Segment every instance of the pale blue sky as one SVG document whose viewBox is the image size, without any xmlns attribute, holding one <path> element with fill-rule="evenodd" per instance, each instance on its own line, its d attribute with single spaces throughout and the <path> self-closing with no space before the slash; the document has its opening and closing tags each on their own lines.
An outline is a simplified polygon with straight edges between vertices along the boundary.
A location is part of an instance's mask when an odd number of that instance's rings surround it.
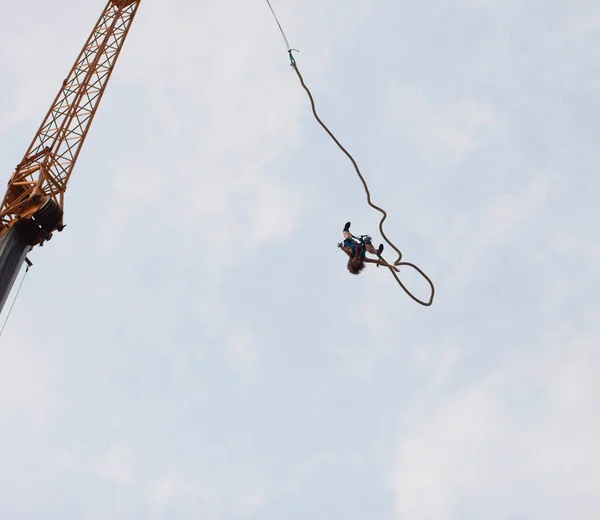
<svg viewBox="0 0 600 520">
<path fill-rule="evenodd" d="M 65 232 L 30 256 L 35 263 L 0 344 L 0 518 L 12 519 L 70 519 L 459 520 L 595 520 L 600 513 L 599 382 L 598 264 L 600 257 L 597 199 L 600 9 L 594 2 L 457 0 L 452 2 L 273 0 L 322 116 L 356 158 L 369 181 L 375 202 L 388 209 L 387 233 L 436 283 L 438 294 L 433 308 L 419 307 L 406 297 L 384 270 L 370 267 L 358 278 L 346 273 L 344 255 L 336 249 L 345 220 L 352 220 L 355 232 L 377 233 L 378 214 L 369 208 L 351 165 L 313 120 L 308 101 L 287 61 L 281 37 L 264 1 L 144 0 L 68 189 Z M 0 162 L 8 180 L 103 6 L 103 1 L 2 2 L 0 24 Z M 418 291 L 423 283 L 407 275 Z"/>
</svg>

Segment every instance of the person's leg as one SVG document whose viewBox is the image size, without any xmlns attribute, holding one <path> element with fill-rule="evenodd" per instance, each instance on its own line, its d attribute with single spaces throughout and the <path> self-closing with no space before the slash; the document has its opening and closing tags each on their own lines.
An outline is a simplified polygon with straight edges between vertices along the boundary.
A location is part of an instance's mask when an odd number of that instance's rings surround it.
<svg viewBox="0 0 600 520">
<path fill-rule="evenodd" d="M 370 242 L 365 244 L 366 251 L 371 254 L 375 255 L 379 255 L 380 253 L 378 250 L 373 247 L 372 242 L 371 244 Z"/>
<path fill-rule="evenodd" d="M 364 240 L 364 244 L 367 252 L 374 255 L 380 256 L 384 248 L 383 244 L 380 244 L 379 248 L 377 250 L 373 247 L 371 238 L 367 236 Z"/>
<path fill-rule="evenodd" d="M 356 253 L 356 249 L 357 245 L 354 241 L 351 236 L 348 232 L 344 232 L 344 240 L 343 245 L 345 249 L 349 249 L 351 250 L 351 254 L 353 257 Z"/>
<path fill-rule="evenodd" d="M 345 228 L 343 232 L 344 240 L 343 244 L 345 248 L 351 248 L 353 255 L 355 251 L 355 243 L 352 237 L 352 236 L 348 230 L 349 226 L 349 223 L 347 223 Z"/>
</svg>

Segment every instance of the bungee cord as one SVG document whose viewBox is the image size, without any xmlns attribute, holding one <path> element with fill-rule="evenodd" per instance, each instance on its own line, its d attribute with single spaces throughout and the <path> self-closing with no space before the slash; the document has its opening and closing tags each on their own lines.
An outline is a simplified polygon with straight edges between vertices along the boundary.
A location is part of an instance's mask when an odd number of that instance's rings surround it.
<svg viewBox="0 0 600 520">
<path fill-rule="evenodd" d="M 409 297 L 417 303 L 424 306 L 431 306 L 435 295 L 435 288 L 433 283 L 426 273 L 413 263 L 402 261 L 402 253 L 398 247 L 386 236 L 383 225 L 388 216 L 386 211 L 372 202 L 371 193 L 367 183 L 355 159 L 340 142 L 318 115 L 314 98 L 310 90 L 306 84 L 293 55 L 294 51 L 299 52 L 291 47 L 289 41 L 275 12 L 271 4 L 270 0 L 266 0 L 278 26 L 284 40 L 290 60 L 291 65 L 298 77 L 301 85 L 307 94 L 310 101 L 312 111 L 314 118 L 351 162 L 363 186 L 369 206 L 379 212 L 382 216 L 379 223 L 379 230 L 381 235 L 388 245 L 397 253 L 398 257 L 393 265 L 398 267 L 403 266 L 409 267 L 417 271 L 427 282 L 430 288 L 430 296 L 428 300 L 422 300 L 415 296 L 403 283 L 394 269 L 390 268 L 389 269 L 399 285 L 406 293 Z"/>
</svg>

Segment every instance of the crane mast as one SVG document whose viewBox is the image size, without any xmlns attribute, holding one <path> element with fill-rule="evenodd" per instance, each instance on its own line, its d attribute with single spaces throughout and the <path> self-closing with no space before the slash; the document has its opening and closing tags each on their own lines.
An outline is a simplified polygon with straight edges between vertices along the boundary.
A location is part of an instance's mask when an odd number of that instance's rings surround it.
<svg viewBox="0 0 600 520">
<path fill-rule="evenodd" d="M 69 180 L 132 23 L 142 0 L 109 0 L 91 34 L 66 78 L 32 142 L 9 180 L 7 190 L 0 206 L 0 312 L 4 305 L 28 252 L 34 247 L 52 238 L 53 231 L 63 231 L 64 197 Z"/>
</svg>

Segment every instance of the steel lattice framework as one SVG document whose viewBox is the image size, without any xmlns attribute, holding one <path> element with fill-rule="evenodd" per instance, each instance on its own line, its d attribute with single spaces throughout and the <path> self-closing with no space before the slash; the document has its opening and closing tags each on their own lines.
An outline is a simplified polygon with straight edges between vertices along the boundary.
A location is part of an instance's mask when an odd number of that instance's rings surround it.
<svg viewBox="0 0 600 520">
<path fill-rule="evenodd" d="M 24 157 L 11 177 L 0 210 L 0 237 L 4 234 L 19 220 L 30 218 L 50 199 L 64 211 L 64 195 L 72 172 L 111 75 L 139 6 L 141 0 L 109 0 L 103 12 L 54 101 Z"/>
</svg>

